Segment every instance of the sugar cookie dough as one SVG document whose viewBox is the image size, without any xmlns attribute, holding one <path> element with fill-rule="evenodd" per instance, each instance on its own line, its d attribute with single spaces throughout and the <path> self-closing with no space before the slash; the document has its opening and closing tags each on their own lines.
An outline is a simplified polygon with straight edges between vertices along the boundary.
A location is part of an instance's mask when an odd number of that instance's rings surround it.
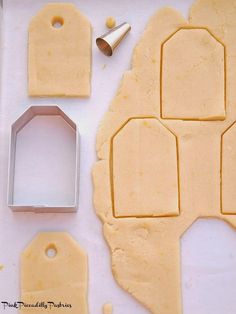
<svg viewBox="0 0 236 314">
<path fill-rule="evenodd" d="M 87 256 L 74 239 L 68 234 L 64 232 L 43 232 L 38 234 L 22 253 L 21 260 L 21 301 L 30 304 L 34 304 L 40 301 L 45 302 L 48 307 L 46 313 L 59 314 L 79 314 L 88 314 L 87 299 Z M 26 308 L 22 307 L 21 314 L 36 313 L 42 314 L 45 313 L 45 307 L 31 308 Z M 62 304 L 65 306 L 58 307 L 48 303 L 48 301 L 53 302 L 55 305 Z"/>
<path fill-rule="evenodd" d="M 208 30 L 201 28 L 183 28 L 172 35 L 162 46 L 162 57 L 161 64 L 162 68 L 161 75 L 161 84 L 162 94 L 161 104 L 162 118 L 182 119 L 191 120 L 223 120 L 225 117 L 225 46 L 215 38 Z"/>
<path fill-rule="evenodd" d="M 198 217 L 211 217 L 223 219 L 236 228 L 235 198 L 231 193 L 235 193 L 236 163 L 235 157 L 236 142 L 229 139 L 232 150 L 222 145 L 222 133 L 227 134 L 229 128 L 236 120 L 236 57 L 236 8 L 234 0 L 198 0 L 191 8 L 189 21 L 176 11 L 169 8 L 160 9 L 150 20 L 133 53 L 132 68 L 124 74 L 121 84 L 100 126 L 97 137 L 97 152 L 99 160 L 93 168 L 94 192 L 94 202 L 97 214 L 103 223 L 103 231 L 111 252 L 113 274 L 120 286 L 128 292 L 154 314 L 182 314 L 181 287 L 180 238 Z M 152 200 L 149 193 L 152 193 L 154 198 L 162 199 L 163 195 L 156 184 L 147 194 L 148 198 L 143 195 L 142 187 L 151 185 L 150 175 L 139 173 L 146 151 L 152 167 L 153 171 L 153 160 L 157 157 L 148 153 L 153 149 L 152 144 L 145 143 L 141 133 L 136 132 L 136 141 L 141 146 L 139 151 L 128 138 L 122 142 L 127 145 L 119 162 L 125 162 L 120 170 L 113 171 L 113 158 L 112 139 L 127 122 L 134 119 L 155 118 L 175 136 L 178 144 L 179 188 L 179 215 L 175 216 L 167 215 L 163 217 L 150 217 L 150 209 L 148 205 Z M 200 93 L 204 90 L 205 84 L 215 91 L 207 90 L 205 94 L 198 95 L 194 90 L 193 95 L 200 100 L 208 94 L 211 99 L 206 98 L 207 102 L 191 103 L 190 112 L 186 112 L 187 103 L 178 103 L 182 108 L 173 107 L 169 112 L 174 114 L 168 119 L 161 119 L 161 84 L 160 80 L 161 46 L 171 35 L 181 29 L 192 28 L 206 28 L 223 45 L 210 42 L 208 35 L 202 43 L 205 48 L 200 53 L 206 48 L 210 48 L 212 55 L 219 59 L 209 62 L 203 58 L 191 68 L 195 79 L 204 69 L 202 65 L 206 66 L 215 73 L 214 83 L 206 82 L 205 78 L 195 81 L 192 88 Z M 124 213 L 130 213 L 131 207 L 127 206 L 129 199 L 133 197 L 132 190 L 143 197 L 148 217 L 137 218 L 136 206 L 132 209 L 135 217 L 125 217 Z M 113 208 L 115 193 L 112 182 L 119 179 L 120 174 L 127 174 L 127 181 L 122 181 L 124 192 L 118 194 L 119 202 L 122 202 L 122 217 L 115 217 Z M 227 56 L 226 77 L 222 75 L 223 63 L 222 45 L 226 46 Z M 174 100 L 176 85 L 168 85 L 167 96 Z M 183 121 L 181 117 L 208 119 L 216 121 Z M 222 101 L 224 82 L 227 94 L 225 105 Z M 169 154 L 169 146 L 163 149 L 163 158 Z M 189 76 L 185 67 L 180 79 L 184 81 L 184 75 Z M 163 167 L 163 172 L 168 174 L 169 169 L 167 165 Z M 187 92 L 181 84 L 179 92 Z M 130 179 L 130 170 L 135 181 Z M 141 144 L 146 145 L 143 153 Z M 170 59 L 166 67 L 170 68 Z M 175 55 L 176 61 L 181 56 Z M 170 182 L 169 189 L 174 188 Z M 141 212 L 145 214 L 145 207 Z M 188 94 L 189 100 L 192 94 Z M 226 215 L 230 211 L 231 215 Z"/>
<path fill-rule="evenodd" d="M 179 215 L 178 180 L 178 164 L 177 160 L 178 150 L 176 137 L 156 119 L 139 119 L 132 119 L 120 129 L 113 139 L 111 148 L 112 154 L 112 160 L 111 164 L 113 176 L 112 185 L 113 185 L 114 215 L 117 217 L 172 216 Z"/>
<path fill-rule="evenodd" d="M 106 19 L 106 23 L 105 23 L 107 27 L 108 28 L 112 28 L 116 26 L 116 21 L 114 17 L 111 16 Z"/>
<path fill-rule="evenodd" d="M 85 97 L 90 95 L 91 56 L 91 27 L 88 20 L 73 4 L 59 3 L 50 3 L 45 6 L 32 20 L 29 27 L 28 64 L 28 91 L 30 96 L 68 96 Z"/>
<path fill-rule="evenodd" d="M 112 304 L 108 303 L 107 303 L 103 305 L 103 314 L 113 314 L 113 308 Z"/>
</svg>

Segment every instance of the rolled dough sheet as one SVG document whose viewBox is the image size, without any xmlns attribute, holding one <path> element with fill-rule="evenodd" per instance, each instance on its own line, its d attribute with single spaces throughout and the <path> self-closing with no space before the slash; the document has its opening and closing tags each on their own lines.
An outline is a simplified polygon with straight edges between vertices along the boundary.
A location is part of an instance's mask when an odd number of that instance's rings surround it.
<svg viewBox="0 0 236 314">
<path fill-rule="evenodd" d="M 90 95 L 91 56 L 91 26 L 88 20 L 73 4 L 57 3 L 50 3 L 45 6 L 32 20 L 29 27 L 28 67 L 29 96 L 70 96 L 85 97 Z"/>
<path fill-rule="evenodd" d="M 43 232 L 38 234 L 22 253 L 21 260 L 21 301 L 27 304 L 34 304 L 42 302 L 48 307 L 22 307 L 21 314 L 35 313 L 74 314 L 88 314 L 87 301 L 87 257 L 85 253 L 76 242 L 69 234 L 62 232 Z M 47 302 L 52 302 L 56 305 L 50 304 Z M 51 250 L 53 254 L 49 254 Z"/>
<path fill-rule="evenodd" d="M 236 143 L 230 134 L 235 132 L 236 108 L 235 104 L 236 94 L 236 43 L 236 5 L 234 0 L 198 0 L 191 9 L 189 21 L 184 19 L 178 12 L 170 8 L 163 8 L 152 17 L 134 51 L 131 70 L 125 73 L 118 91 L 99 128 L 97 139 L 97 152 L 99 159 L 93 168 L 94 190 L 94 202 L 97 214 L 103 222 L 104 235 L 109 246 L 112 258 L 112 269 L 117 282 L 154 314 L 182 314 L 181 293 L 180 248 L 180 238 L 191 225 L 200 217 L 212 217 L 222 219 L 236 228 L 236 211 L 234 189 L 236 182 L 235 157 Z M 164 201 L 163 206 L 156 206 L 155 213 L 165 213 L 160 217 L 152 217 L 149 206 L 150 198 L 148 193 L 157 193 L 153 196 L 158 198 L 158 172 L 154 177 L 151 170 L 156 171 L 154 159 L 158 157 L 150 153 L 154 149 L 152 141 L 146 138 L 146 144 L 139 129 L 134 137 L 130 132 L 122 141 L 123 156 L 114 161 L 114 152 L 119 150 L 113 146 L 113 139 L 127 122 L 137 118 L 144 122 L 148 118 L 155 118 L 171 133 L 175 135 L 178 144 L 176 158 L 179 183 L 179 211 L 176 216 L 162 210 L 168 208 L 168 202 Z M 163 92 L 160 69 L 162 61 L 161 46 L 173 34 L 183 28 L 187 38 L 194 27 L 195 40 L 187 39 L 186 61 L 191 63 L 191 55 L 195 52 L 192 73 L 187 73 L 186 64 L 179 64 L 180 83 L 186 79 L 185 75 L 196 78 L 210 66 L 210 72 L 217 74 L 214 81 L 205 79 L 194 81 L 192 88 L 194 94 L 188 92 L 189 84 L 179 86 L 181 95 L 194 96 L 194 108 L 190 102 L 190 112 L 186 112 L 188 104 L 184 100 L 178 103 L 180 108 L 169 102 L 170 119 L 161 119 L 161 96 Z M 162 141 L 157 153 L 159 158 L 173 155 L 173 145 L 165 146 Z M 147 216 L 137 218 L 137 207 L 135 201 L 141 194 L 143 198 L 142 214 Z M 167 85 L 169 101 L 175 100 L 176 86 Z M 173 181 L 167 176 L 163 183 L 166 189 L 173 190 Z M 114 215 L 117 203 L 121 203 L 122 217 Z M 163 164 L 164 169 L 157 171 L 169 173 L 171 164 Z M 141 174 L 143 165 L 149 165 L 152 169 Z M 122 178 L 123 192 L 121 186 L 113 183 Z M 206 95 L 211 95 L 205 106 L 203 100 Z M 142 194 L 144 185 L 147 192 L 147 198 Z M 170 61 L 166 60 L 166 70 L 170 68 Z M 173 193 L 168 201 L 172 201 L 177 194 Z M 206 34 L 202 29 L 207 29 L 212 36 Z M 168 55 L 178 61 L 179 56 Z M 212 93 L 212 85 L 218 94 Z M 227 50 L 225 57 L 222 46 Z M 217 56 L 217 62 L 210 57 Z M 160 193 L 159 202 L 164 196 Z M 177 47 L 182 48 L 181 44 L 177 43 Z M 222 86 L 217 91 L 215 86 Z M 206 60 L 202 52 L 206 53 Z"/>
</svg>

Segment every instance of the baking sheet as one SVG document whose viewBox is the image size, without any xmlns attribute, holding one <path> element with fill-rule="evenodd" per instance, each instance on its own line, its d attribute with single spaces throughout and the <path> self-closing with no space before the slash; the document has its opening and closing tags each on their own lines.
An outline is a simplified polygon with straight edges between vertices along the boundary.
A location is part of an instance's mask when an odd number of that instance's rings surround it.
<svg viewBox="0 0 236 314">
<path fill-rule="evenodd" d="M 13 302 L 19 300 L 19 257 L 21 252 L 37 232 L 59 230 L 68 231 L 88 253 L 89 261 L 89 293 L 88 297 L 90 314 L 100 314 L 102 305 L 106 302 L 114 303 L 114 314 L 144 314 L 149 312 L 119 287 L 112 276 L 108 248 L 102 235 L 102 226 L 94 211 L 92 199 L 92 190 L 91 167 L 96 159 L 95 148 L 95 138 L 98 125 L 117 89 L 124 71 L 129 69 L 133 49 L 143 31 L 148 18 L 159 8 L 166 5 L 176 8 L 187 17 L 192 0 L 171 1 L 157 0 L 122 0 L 118 2 L 114 0 L 83 0 L 73 1 L 90 20 L 93 26 L 93 57 L 92 94 L 89 99 L 28 98 L 27 93 L 27 29 L 30 19 L 48 1 L 42 0 L 5 0 L 4 4 L 2 54 L 3 52 L 0 123 L 0 255 L 0 263 L 4 265 L 4 269 L 0 273 L 0 301 L 6 301 Z M 81 137 L 81 153 L 79 209 L 77 214 L 48 214 L 14 213 L 7 207 L 7 183 L 8 149 L 11 123 L 31 104 L 57 104 L 78 124 Z M 182 239 L 182 283 L 184 314 L 236 314 L 236 307 L 236 234 L 233 229 L 224 223 L 216 220 L 201 220 L 196 223 Z M 95 38 L 106 31 L 104 24 L 106 17 L 111 15 L 115 16 L 118 23 L 126 21 L 132 25 L 132 30 L 113 57 L 109 58 L 102 55 L 95 46 Z M 17 313 L 16 309 L 3 309 L 0 302 L 0 313 Z"/>
</svg>

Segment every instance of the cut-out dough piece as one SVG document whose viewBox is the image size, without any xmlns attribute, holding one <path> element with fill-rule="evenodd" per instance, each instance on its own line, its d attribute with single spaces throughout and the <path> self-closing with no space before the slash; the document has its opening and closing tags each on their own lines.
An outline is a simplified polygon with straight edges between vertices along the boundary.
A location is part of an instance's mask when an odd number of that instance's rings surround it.
<svg viewBox="0 0 236 314">
<path fill-rule="evenodd" d="M 185 29 L 181 29 L 175 33 L 162 45 L 162 69 L 161 84 L 162 92 L 161 94 L 162 118 L 171 119 L 208 120 L 221 120 L 225 118 L 225 57 L 224 46 L 206 29 Z"/>
<path fill-rule="evenodd" d="M 103 305 L 103 314 L 113 314 L 113 307 L 111 303 L 107 303 Z"/>
<path fill-rule="evenodd" d="M 43 232 L 38 234 L 23 252 L 21 258 L 21 301 L 30 304 L 34 304 L 39 301 L 52 302 L 66 304 L 69 306 L 59 308 L 54 306 L 46 311 L 55 314 L 61 313 L 76 314 L 88 314 L 87 301 L 87 256 L 74 239 L 69 234 L 62 232 Z M 21 313 L 45 313 L 46 308 L 26 308 L 22 307 Z M 49 254 L 50 249 L 55 254 Z"/>
<path fill-rule="evenodd" d="M 225 214 L 236 214 L 236 190 L 235 192 L 236 184 L 236 144 L 235 140 L 236 136 L 236 122 L 222 135 L 222 150 L 221 154 L 222 162 L 222 167 L 221 171 L 222 179 L 221 193 L 222 199 L 222 212 Z"/>
<path fill-rule="evenodd" d="M 179 211 L 178 204 L 178 180 L 177 157 L 177 144 L 175 135 L 173 134 L 156 119 L 131 119 L 128 123 L 123 126 L 113 138 L 112 153 L 112 164 L 114 203 L 114 213 L 115 217 L 148 216 L 165 216 L 178 215 Z"/>
<path fill-rule="evenodd" d="M 28 69 L 29 91 L 29 96 L 72 96 L 85 97 L 90 95 L 91 50 L 91 27 L 89 22 L 85 16 L 81 14 L 79 10 L 72 4 L 56 3 L 50 3 L 45 6 L 32 20 L 29 27 Z"/>
</svg>

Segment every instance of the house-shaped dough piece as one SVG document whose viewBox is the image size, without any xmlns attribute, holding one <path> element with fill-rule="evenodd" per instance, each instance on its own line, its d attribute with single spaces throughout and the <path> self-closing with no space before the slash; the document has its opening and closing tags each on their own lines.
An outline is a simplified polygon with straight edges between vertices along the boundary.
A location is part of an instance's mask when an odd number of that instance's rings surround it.
<svg viewBox="0 0 236 314">
<path fill-rule="evenodd" d="M 169 37 L 162 45 L 161 68 L 161 114 L 163 119 L 203 120 L 225 120 L 225 48 L 223 44 L 214 37 L 212 33 L 206 29 L 202 28 L 182 28 Z"/>
</svg>

